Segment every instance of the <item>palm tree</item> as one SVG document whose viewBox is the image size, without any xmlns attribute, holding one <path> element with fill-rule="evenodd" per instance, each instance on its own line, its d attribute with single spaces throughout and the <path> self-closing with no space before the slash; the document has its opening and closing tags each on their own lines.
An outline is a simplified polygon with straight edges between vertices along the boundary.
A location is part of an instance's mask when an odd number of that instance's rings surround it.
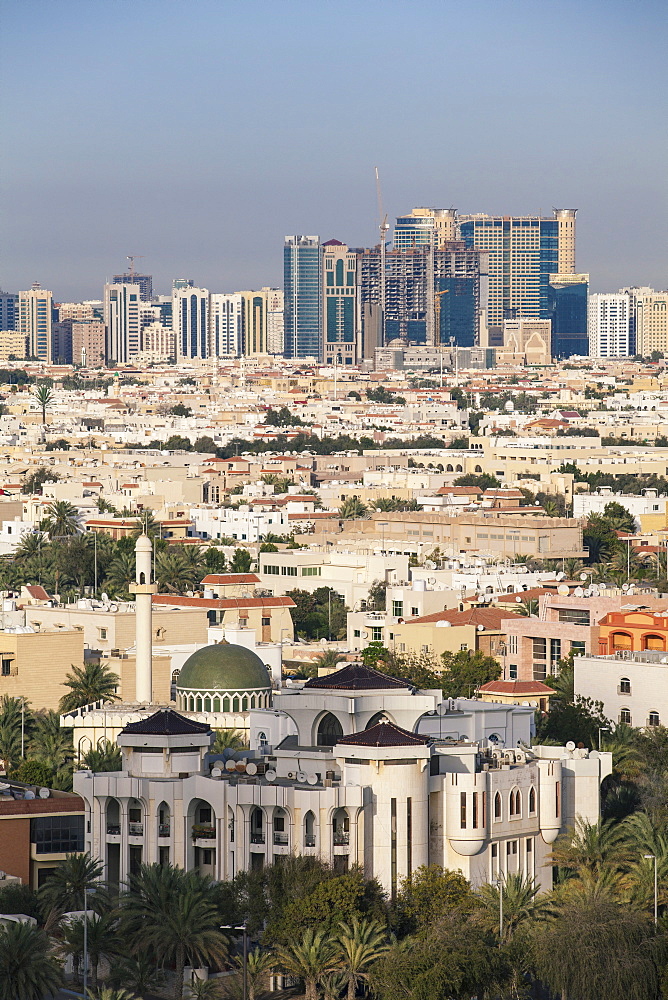
<svg viewBox="0 0 668 1000">
<path fill-rule="evenodd" d="M 71 690 L 60 699 L 59 708 L 60 713 L 69 712 L 81 707 L 100 701 L 109 701 L 120 700 L 116 691 L 120 678 L 100 662 L 86 661 L 82 667 L 72 666 L 72 673 L 66 675 L 65 686 Z"/>
<path fill-rule="evenodd" d="M 274 966 L 275 962 L 270 952 L 262 951 L 257 947 L 248 952 L 247 958 L 246 971 L 248 994 L 248 1000 L 255 1000 L 257 992 L 262 988 L 265 983 L 267 975 Z M 236 965 L 243 971 L 243 956 L 235 956 L 234 960 Z"/>
<path fill-rule="evenodd" d="M 583 562 L 579 559 L 571 557 L 572 558 L 565 559 L 563 565 L 563 569 L 566 574 L 567 579 L 574 580 L 583 572 Z"/>
<path fill-rule="evenodd" d="M 347 988 L 347 1000 L 355 1000 L 358 983 L 368 979 L 368 972 L 371 966 L 388 948 L 385 932 L 377 921 L 361 920 L 355 916 L 349 924 L 341 923 L 337 941 L 339 951 L 338 966 L 344 977 Z"/>
<path fill-rule="evenodd" d="M 118 514 L 118 510 L 112 503 L 102 496 L 98 496 L 96 503 L 97 512 L 103 513 Z"/>
<path fill-rule="evenodd" d="M 300 941 L 296 941 L 289 945 L 276 947 L 274 953 L 276 964 L 280 966 L 288 973 L 304 980 L 306 1000 L 317 1000 L 318 984 L 327 973 L 337 971 L 337 947 L 324 930 L 316 931 L 312 928 L 306 928 Z"/>
<path fill-rule="evenodd" d="M 86 853 L 68 854 L 55 869 L 38 892 L 44 914 L 60 916 L 64 912 L 84 909 L 84 895 L 88 893 L 88 908 L 103 913 L 108 907 L 109 895 L 102 880 L 103 864 Z"/>
<path fill-rule="evenodd" d="M 81 758 L 80 767 L 97 773 L 118 771 L 122 769 L 122 753 L 120 748 L 116 744 L 109 740 L 104 740 L 99 743 L 97 747 L 89 749 L 85 755 Z"/>
<path fill-rule="evenodd" d="M 561 867 L 579 874 L 586 872 L 599 876 L 606 869 L 619 867 L 628 858 L 629 852 L 624 842 L 624 830 L 610 821 L 590 823 L 578 816 L 574 826 L 556 840 L 550 857 L 553 862 Z"/>
<path fill-rule="evenodd" d="M 225 939 L 219 930 L 219 916 L 213 899 L 211 883 L 194 871 L 185 871 L 171 865 L 141 865 L 139 873 L 131 877 L 129 887 L 122 904 L 125 928 L 128 938 L 137 942 L 136 951 L 153 948 L 161 962 L 175 962 L 174 1000 L 181 1000 L 183 993 L 183 972 L 186 962 L 223 962 L 226 952 Z"/>
<path fill-rule="evenodd" d="M 50 940 L 44 931 L 28 924 L 16 922 L 12 922 L 0 927 L 0 1000 L 43 1000 L 44 996 L 54 994 L 60 987 L 62 980 L 62 970 L 56 959 L 49 954 Z"/>
<path fill-rule="evenodd" d="M 88 990 L 88 996 L 89 1000 L 137 1000 L 136 996 L 124 989 L 120 988 L 106 987 L 94 991 Z"/>
<path fill-rule="evenodd" d="M 32 394 L 36 400 L 42 411 L 42 423 L 46 424 L 46 410 L 51 407 L 54 400 L 54 393 L 52 387 L 45 383 L 40 383 L 33 389 Z"/>
<path fill-rule="evenodd" d="M 74 756 L 72 741 L 72 729 L 60 727 L 60 714 L 52 710 L 36 713 L 33 717 L 33 729 L 29 743 L 30 756 L 49 768 L 56 779 L 68 778 L 72 772 L 70 766 Z"/>
<path fill-rule="evenodd" d="M 50 539 L 56 536 L 68 536 L 77 534 L 80 530 L 80 511 L 67 500 L 56 500 L 51 503 L 47 509 L 43 524 Z"/>
<path fill-rule="evenodd" d="M 108 981 L 111 986 L 118 987 L 125 986 L 130 988 L 138 994 L 153 993 L 164 985 L 164 975 L 157 967 L 155 962 L 147 954 L 140 953 L 135 956 L 127 955 L 119 956 L 112 965 Z"/>
<path fill-rule="evenodd" d="M 0 760 L 4 761 L 6 768 L 13 768 L 17 766 L 21 758 L 22 738 L 22 728 L 24 734 L 29 733 L 32 723 L 32 714 L 27 703 L 21 698 L 15 698 L 5 694 L 0 699 Z"/>
<path fill-rule="evenodd" d="M 48 541 L 45 533 L 38 531 L 32 531 L 23 535 L 15 553 L 15 558 L 23 560 L 34 558 L 40 558 L 43 550 L 47 547 Z"/>
<path fill-rule="evenodd" d="M 484 913 L 491 928 L 497 928 L 499 920 L 500 904 L 499 893 L 503 892 L 503 942 L 508 944 L 519 929 L 536 919 L 544 918 L 551 904 L 547 897 L 538 897 L 540 888 L 531 876 L 519 874 L 507 874 L 504 879 L 502 885 L 485 884 L 478 889 L 477 895 Z"/>
<path fill-rule="evenodd" d="M 345 499 L 339 508 L 338 515 L 340 519 L 345 519 L 362 518 L 368 515 L 368 507 L 357 497 L 352 496 Z"/>
<path fill-rule="evenodd" d="M 111 560 L 106 572 L 105 586 L 114 594 L 120 594 L 124 595 L 128 594 L 135 580 L 136 570 L 136 561 L 134 553 L 121 551 Z"/>
<path fill-rule="evenodd" d="M 118 952 L 120 946 L 117 931 L 117 915 L 109 912 L 100 915 L 96 914 L 86 920 L 82 919 L 74 920 L 61 929 L 60 951 L 66 955 L 71 955 L 76 958 L 78 965 L 86 950 L 88 954 L 92 989 L 96 990 L 98 983 L 98 966 L 102 958 L 108 959 Z M 84 946 L 84 931 L 87 938 L 86 948 Z"/>
<path fill-rule="evenodd" d="M 520 616 L 529 617 L 537 615 L 539 608 L 537 599 L 530 599 L 529 600 L 518 603 L 514 611 L 514 613 Z"/>
<path fill-rule="evenodd" d="M 329 649 L 322 653 L 311 663 L 315 670 L 314 676 L 318 676 L 319 670 L 331 670 L 336 669 L 340 661 L 345 658 L 343 654 L 337 650 Z"/>
<path fill-rule="evenodd" d="M 210 752 L 220 754 L 229 749 L 236 751 L 246 749 L 248 745 L 244 736 L 239 730 L 231 729 L 218 729 Z"/>
</svg>

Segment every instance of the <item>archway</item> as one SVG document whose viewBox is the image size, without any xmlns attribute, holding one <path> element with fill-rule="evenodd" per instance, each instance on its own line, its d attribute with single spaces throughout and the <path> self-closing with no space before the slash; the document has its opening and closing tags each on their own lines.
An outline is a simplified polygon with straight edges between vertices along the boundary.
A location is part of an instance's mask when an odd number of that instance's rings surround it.
<svg viewBox="0 0 668 1000">
<path fill-rule="evenodd" d="M 338 718 L 331 713 L 326 713 L 321 719 L 318 725 L 316 743 L 317 746 L 326 746 L 331 747 L 335 745 L 343 734 L 343 729 Z"/>
</svg>

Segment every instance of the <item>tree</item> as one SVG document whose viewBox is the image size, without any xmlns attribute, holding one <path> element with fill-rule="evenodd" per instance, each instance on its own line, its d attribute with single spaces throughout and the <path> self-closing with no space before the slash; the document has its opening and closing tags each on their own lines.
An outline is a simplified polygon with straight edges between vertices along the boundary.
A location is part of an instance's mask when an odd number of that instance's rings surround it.
<svg viewBox="0 0 668 1000">
<path fill-rule="evenodd" d="M 610 729 L 611 723 L 602 713 L 603 704 L 577 694 L 571 704 L 559 702 L 553 706 L 548 714 L 537 719 L 537 731 L 536 738 L 538 742 L 542 740 L 556 741 L 559 745 L 571 740 L 593 749 L 597 748 L 599 729 Z"/>
<path fill-rule="evenodd" d="M 192 414 L 192 409 L 184 404 L 180 402 L 171 407 L 169 411 L 170 415 L 184 417 L 190 417 Z"/>
<path fill-rule="evenodd" d="M 477 486 L 483 490 L 499 488 L 501 484 L 497 478 L 487 473 L 479 474 L 467 474 L 460 476 L 454 480 L 454 486 Z"/>
<path fill-rule="evenodd" d="M 59 536 L 69 536 L 77 534 L 80 530 L 80 511 L 67 500 L 56 500 L 49 505 L 43 525 L 50 539 Z"/>
<path fill-rule="evenodd" d="M 230 573 L 247 573 L 251 572 L 252 558 L 250 553 L 247 549 L 237 548 L 229 565 L 229 569 Z"/>
<path fill-rule="evenodd" d="M 153 993 L 164 985 L 164 976 L 150 956 L 144 953 L 140 953 L 136 956 L 124 954 L 118 956 L 112 964 L 108 981 L 111 987 L 127 987 L 142 996 L 146 993 Z"/>
<path fill-rule="evenodd" d="M 87 919 L 74 920 L 61 928 L 60 950 L 67 955 L 72 955 L 78 963 L 84 956 L 84 927 L 86 935 L 92 988 L 96 991 L 98 983 L 98 966 L 102 958 L 109 959 L 120 951 L 120 942 L 117 932 L 117 914 L 110 912 L 102 914 L 95 914 Z"/>
<path fill-rule="evenodd" d="M 89 749 L 81 759 L 80 766 L 95 773 L 113 772 L 122 770 L 122 751 L 116 744 L 109 740 L 103 740 L 97 747 Z"/>
<path fill-rule="evenodd" d="M 477 896 L 485 918 L 485 922 L 489 929 L 495 931 L 499 926 L 500 899 L 498 894 L 503 893 L 503 943 L 509 943 L 517 932 L 537 919 L 542 919 L 548 914 L 551 901 L 547 895 L 539 895 L 540 887 L 530 875 L 506 874 L 501 886 L 488 883 L 482 885 L 477 891 Z"/>
<path fill-rule="evenodd" d="M 275 961 L 271 953 L 267 951 L 262 951 L 256 947 L 248 952 L 246 971 L 248 994 L 248 1000 L 256 1000 L 257 993 L 265 986 L 268 974 L 274 967 Z M 243 956 L 235 956 L 234 960 L 237 967 L 243 971 Z"/>
<path fill-rule="evenodd" d="M 62 971 L 60 965 L 50 953 L 50 941 L 45 932 L 29 924 L 14 922 L 0 926 L 0 1000 L 42 1000 L 48 994 L 54 994 L 59 988 L 62 982 Z"/>
<path fill-rule="evenodd" d="M 69 688 L 69 692 L 62 697 L 59 704 L 59 709 L 61 713 L 69 712 L 81 707 L 100 701 L 115 701 L 119 700 L 116 690 L 120 680 L 119 676 L 111 671 L 102 662 L 86 661 L 82 667 L 72 666 L 72 673 L 67 674 L 64 686 Z"/>
<path fill-rule="evenodd" d="M 193 452 L 216 455 L 217 451 L 217 447 L 214 440 L 209 436 L 203 436 L 195 440 L 193 446 Z"/>
<path fill-rule="evenodd" d="M 317 987 L 323 976 L 337 969 L 336 947 L 325 931 L 318 930 L 308 927 L 300 938 L 289 945 L 275 947 L 274 954 L 276 963 L 288 973 L 304 980 L 306 1000 L 317 1000 Z"/>
<path fill-rule="evenodd" d="M 26 730 L 29 734 L 32 723 L 32 714 L 29 708 L 29 704 L 21 698 L 15 698 L 4 694 L 0 699 L 0 760 L 4 761 L 5 767 L 12 768 L 16 767 L 21 757 L 22 735 L 22 728 L 25 737 Z"/>
<path fill-rule="evenodd" d="M 307 929 L 324 932 L 330 940 L 338 933 L 340 922 L 351 924 L 354 918 L 378 919 L 385 916 L 384 894 L 376 880 L 366 880 L 361 872 L 357 869 L 343 875 L 337 875 L 328 869 L 325 878 L 306 892 L 292 890 L 291 899 L 278 908 L 273 908 L 270 921 L 265 933 L 268 940 L 286 944 L 301 937 Z"/>
<path fill-rule="evenodd" d="M 210 751 L 211 753 L 220 754 L 229 749 L 236 751 L 247 748 L 247 744 L 244 736 L 239 730 L 231 729 L 219 729 L 215 731 L 215 739 Z"/>
<path fill-rule="evenodd" d="M 368 973 L 371 966 L 388 948 L 385 931 L 377 921 L 361 919 L 354 916 L 349 924 L 342 921 L 336 943 L 339 951 L 338 966 L 343 973 L 347 988 L 347 1000 L 355 1000 L 358 984 L 368 979 Z"/>
<path fill-rule="evenodd" d="M 154 949 L 161 962 L 173 962 L 175 966 L 174 1000 L 181 1000 L 183 993 L 183 973 L 185 965 L 203 962 L 222 962 L 226 955 L 225 940 L 219 928 L 220 919 L 215 905 L 211 882 L 196 871 L 185 871 L 170 865 L 141 865 L 138 873 L 130 878 L 129 890 L 122 899 L 123 932 L 134 942 L 134 951 L 139 952 L 147 946 Z"/>
<path fill-rule="evenodd" d="M 619 546 L 619 541 L 614 531 L 605 519 L 596 514 L 589 514 L 583 530 L 583 543 L 588 552 L 588 564 L 609 561 L 615 551 Z"/>
<path fill-rule="evenodd" d="M 58 476 L 53 470 L 41 466 L 25 478 L 23 485 L 23 492 L 27 494 L 34 494 L 42 492 L 42 488 L 45 482 L 58 480 Z"/>
<path fill-rule="evenodd" d="M 343 600 L 332 588 L 320 587 L 311 592 L 298 589 L 286 592 L 285 596 L 291 598 L 295 604 L 290 610 L 295 632 L 307 639 L 340 639 L 345 637 L 347 622 L 347 609 Z"/>
<path fill-rule="evenodd" d="M 42 411 L 42 423 L 46 424 L 46 410 L 50 408 L 54 400 L 54 393 L 52 387 L 46 383 L 40 383 L 32 390 L 32 394 Z"/>
<path fill-rule="evenodd" d="M 446 650 L 441 656 L 443 663 L 443 693 L 445 698 L 471 697 L 479 687 L 486 683 L 496 680 L 501 676 L 502 669 L 498 661 L 493 657 L 486 655 L 481 651 L 462 650 L 455 653 Z"/>
<path fill-rule="evenodd" d="M 367 608 L 371 610 L 382 611 L 386 610 L 386 601 L 387 581 L 375 580 L 369 589 L 367 600 Z"/>
<path fill-rule="evenodd" d="M 57 779 L 70 774 L 70 766 L 74 756 L 73 745 L 72 729 L 60 727 L 60 714 L 52 710 L 46 710 L 34 714 L 32 721 L 32 731 L 29 743 L 29 753 L 31 757 L 45 766 L 50 773 L 52 779 Z"/>
<path fill-rule="evenodd" d="M 368 508 L 358 497 L 352 496 L 345 499 L 339 507 L 338 515 L 340 519 L 345 519 L 364 518 L 368 513 Z"/>
<path fill-rule="evenodd" d="M 598 877 L 607 868 L 616 868 L 628 858 L 628 848 L 624 842 L 624 830 L 617 824 L 607 821 L 592 824 L 578 816 L 574 827 L 558 837 L 552 849 L 551 858 L 556 865 L 578 874 L 589 873 Z"/>
<path fill-rule="evenodd" d="M 205 550 L 204 557 L 204 563 L 207 573 L 212 574 L 220 574 L 225 572 L 227 565 L 227 560 L 225 555 L 220 549 L 215 546 L 210 546 Z"/>
<path fill-rule="evenodd" d="M 404 932 L 430 928 L 448 912 L 472 905 L 474 897 L 468 880 L 459 872 L 452 871 L 435 864 L 419 866 L 412 875 L 402 880 L 395 907 L 399 925 Z"/>
<path fill-rule="evenodd" d="M 136 558 L 134 553 L 119 551 L 109 564 L 106 572 L 105 585 L 114 595 L 127 595 L 135 580 L 136 570 Z"/>
<path fill-rule="evenodd" d="M 636 530 L 636 523 L 635 519 L 628 509 L 621 504 L 615 501 L 611 501 L 605 505 L 602 516 L 612 529 L 616 531 L 622 531 L 630 534 L 634 534 Z"/>
<path fill-rule="evenodd" d="M 84 909 L 84 888 L 88 895 L 88 908 L 100 913 L 108 909 L 109 897 L 101 878 L 103 869 L 102 863 L 85 853 L 68 854 L 65 860 L 60 862 L 40 889 L 38 894 L 43 911 L 46 915 L 54 914 L 58 917 L 65 912 Z"/>
<path fill-rule="evenodd" d="M 403 406 L 406 402 L 405 398 L 388 390 L 384 386 L 380 385 L 374 388 L 367 390 L 366 395 L 368 400 L 374 402 L 382 404 L 391 405 Z"/>
</svg>

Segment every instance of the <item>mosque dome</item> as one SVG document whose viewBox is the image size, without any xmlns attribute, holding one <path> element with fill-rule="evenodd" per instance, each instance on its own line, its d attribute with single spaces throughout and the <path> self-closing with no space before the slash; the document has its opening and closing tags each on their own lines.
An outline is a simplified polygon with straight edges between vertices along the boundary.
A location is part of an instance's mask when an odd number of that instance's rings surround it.
<svg viewBox="0 0 668 1000">
<path fill-rule="evenodd" d="M 258 655 L 251 650 L 236 644 L 219 643 L 206 646 L 194 652 L 184 663 L 176 682 L 178 708 L 185 711 L 226 712 L 246 712 L 253 708 L 265 708 L 270 706 L 271 679 L 267 669 Z"/>
</svg>

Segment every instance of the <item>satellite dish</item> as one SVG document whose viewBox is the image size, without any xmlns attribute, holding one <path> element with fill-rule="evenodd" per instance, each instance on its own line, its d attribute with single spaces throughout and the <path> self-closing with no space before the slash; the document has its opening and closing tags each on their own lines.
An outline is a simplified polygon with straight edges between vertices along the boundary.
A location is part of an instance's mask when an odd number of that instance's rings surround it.
<svg viewBox="0 0 668 1000">
<path fill-rule="evenodd" d="M 239 773 L 246 773 L 246 761 L 238 761 L 235 765 L 235 770 Z"/>
<path fill-rule="evenodd" d="M 561 581 L 566 578 L 564 577 L 567 575 L 563 572 L 559 572 L 556 576 L 556 580 L 560 582 Z"/>
<path fill-rule="evenodd" d="M 521 597 L 517 596 L 515 599 L 516 603 L 522 603 L 522 601 Z"/>
<path fill-rule="evenodd" d="M 569 590 L 568 586 L 561 584 L 557 589 L 557 593 L 562 596 L 566 596 L 569 594 Z"/>
<path fill-rule="evenodd" d="M 214 766 L 211 770 L 211 776 L 215 778 L 220 778 L 223 772 L 220 766 Z"/>
<path fill-rule="evenodd" d="M 236 768 L 236 763 L 234 760 L 228 759 L 225 764 L 225 767 L 227 771 L 231 772 L 235 770 Z"/>
<path fill-rule="evenodd" d="M 574 596 L 579 597 L 583 597 L 585 592 L 584 592 L 583 588 L 579 587 L 577 587 L 574 591 Z"/>
<path fill-rule="evenodd" d="M 274 769 L 270 769 L 265 772 L 265 779 L 269 782 L 274 782 L 277 777 L 277 773 Z"/>
<path fill-rule="evenodd" d="M 598 583 L 599 591 L 604 591 L 607 589 L 607 585 L 604 583 L 600 583 L 599 585 Z"/>
<path fill-rule="evenodd" d="M 586 588 L 584 591 L 584 596 L 588 597 L 591 596 L 592 593 L 591 588 Z"/>
<path fill-rule="evenodd" d="M 582 573 L 579 575 L 579 579 L 583 581 L 584 581 L 587 579 L 587 575 L 586 573 Z"/>
<path fill-rule="evenodd" d="M 246 773 L 250 775 L 257 775 L 257 765 L 254 761 L 249 761 L 246 765 Z"/>
<path fill-rule="evenodd" d="M 25 791 L 24 796 L 25 800 L 31 799 L 35 799 L 35 792 L 30 789 L 29 789 Z"/>
<path fill-rule="evenodd" d="M 565 745 L 566 749 L 570 752 L 574 751 L 575 749 L 575 743 L 572 741 L 568 741 Z"/>
<path fill-rule="evenodd" d="M 600 758 L 600 754 L 597 750 L 593 750 L 589 752 L 589 758 L 598 759 Z"/>
<path fill-rule="evenodd" d="M 307 773 L 301 770 L 297 772 L 297 781 L 301 783 L 305 783 L 307 780 Z"/>
<path fill-rule="evenodd" d="M 481 624 L 480 623 L 477 627 L 477 631 L 480 632 L 484 631 L 484 626 Z"/>
<path fill-rule="evenodd" d="M 630 584 L 627 583 L 623 584 L 621 589 L 624 591 L 630 590 L 629 589 L 629 585 Z"/>
<path fill-rule="evenodd" d="M 310 772 L 312 773 L 308 773 L 307 777 L 307 781 L 309 785 L 313 785 L 317 784 L 318 778 L 316 773 Z"/>
</svg>

